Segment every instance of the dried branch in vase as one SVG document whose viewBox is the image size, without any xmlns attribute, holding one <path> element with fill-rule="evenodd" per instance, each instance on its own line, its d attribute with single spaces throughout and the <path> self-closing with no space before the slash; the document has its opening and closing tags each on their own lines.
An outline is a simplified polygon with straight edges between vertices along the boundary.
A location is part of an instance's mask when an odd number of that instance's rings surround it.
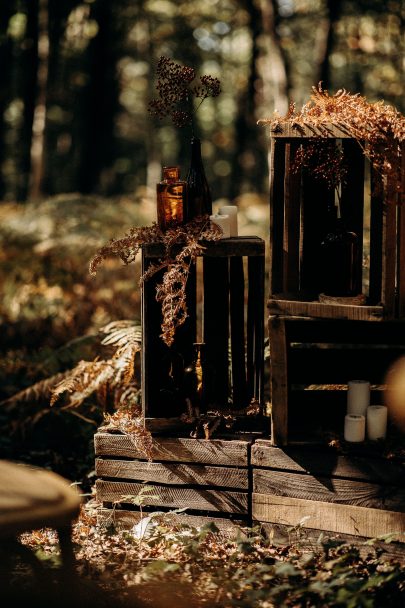
<svg viewBox="0 0 405 608">
<path fill-rule="evenodd" d="M 142 245 L 149 243 L 162 243 L 164 247 L 164 254 L 159 263 L 152 265 L 142 277 L 140 281 L 141 285 L 160 270 L 166 269 L 163 276 L 162 283 L 157 286 L 156 297 L 157 301 L 161 302 L 163 316 L 161 337 L 165 344 L 172 346 L 176 329 L 183 324 L 188 316 L 186 298 L 186 286 L 190 268 L 204 249 L 203 241 L 211 241 L 220 240 L 223 231 L 215 224 L 211 223 L 208 216 L 200 216 L 185 224 L 171 228 L 163 233 L 154 223 L 151 227 L 132 228 L 128 235 L 121 239 L 115 239 L 100 249 L 90 263 L 90 273 L 95 274 L 99 265 L 109 256 L 118 256 L 127 264 L 133 262 Z M 174 246 L 180 246 L 180 252 L 174 253 Z"/>
<path fill-rule="evenodd" d="M 193 122 L 193 115 L 206 98 L 218 96 L 221 91 L 219 79 L 206 74 L 199 78 L 199 83 L 195 83 L 196 73 L 193 68 L 179 65 L 166 56 L 161 56 L 158 62 L 156 73 L 158 78 L 156 86 L 158 98 L 149 102 L 149 112 L 160 119 L 169 116 L 176 127 L 183 127 Z M 198 106 L 194 110 L 192 102 L 193 98 L 200 100 Z"/>
</svg>

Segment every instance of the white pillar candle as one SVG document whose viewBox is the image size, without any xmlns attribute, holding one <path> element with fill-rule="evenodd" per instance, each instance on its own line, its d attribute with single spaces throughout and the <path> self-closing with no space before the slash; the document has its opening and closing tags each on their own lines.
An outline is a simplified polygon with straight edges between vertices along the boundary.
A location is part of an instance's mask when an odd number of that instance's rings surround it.
<svg viewBox="0 0 405 608">
<path fill-rule="evenodd" d="M 387 425 L 387 407 L 380 405 L 372 405 L 367 408 L 367 433 L 368 439 L 373 440 L 384 439 L 386 435 Z"/>
<path fill-rule="evenodd" d="M 366 415 L 367 408 L 370 404 L 370 382 L 363 380 L 352 380 L 348 382 L 347 405 L 347 414 L 353 414 Z"/>
<path fill-rule="evenodd" d="M 344 439 L 349 442 L 360 442 L 364 441 L 365 437 L 365 416 L 361 415 L 352 414 L 348 414 L 345 416 L 344 427 Z"/>
<path fill-rule="evenodd" d="M 230 237 L 238 237 L 238 227 L 237 206 L 225 206 L 219 209 L 219 215 L 228 215 L 230 218 Z"/>
<path fill-rule="evenodd" d="M 223 232 L 222 239 L 226 238 L 230 238 L 231 234 L 231 221 L 229 216 L 227 215 L 223 215 L 215 214 L 210 216 L 210 220 L 221 228 Z"/>
</svg>

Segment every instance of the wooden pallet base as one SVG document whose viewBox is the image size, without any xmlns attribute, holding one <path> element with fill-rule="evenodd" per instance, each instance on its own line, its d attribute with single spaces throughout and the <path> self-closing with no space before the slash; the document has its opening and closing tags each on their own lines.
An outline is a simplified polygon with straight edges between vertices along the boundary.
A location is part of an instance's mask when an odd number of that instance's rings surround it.
<svg viewBox="0 0 405 608">
<path fill-rule="evenodd" d="M 399 459 L 385 459 L 378 447 L 357 446 L 340 450 L 315 445 L 276 447 L 268 440 L 254 438 L 205 440 L 187 438 L 153 437 L 153 461 L 147 461 L 141 451 L 128 435 L 99 432 L 95 438 L 96 451 L 97 499 L 102 506 L 99 512 L 100 522 L 113 523 L 119 527 L 130 527 L 139 521 L 139 509 L 134 498 L 142 494 L 142 510 L 146 512 L 187 509 L 187 513 L 164 515 L 197 527 L 213 520 L 221 530 L 235 531 L 235 527 L 259 524 L 270 529 L 303 530 L 311 536 L 322 531 L 328 536 L 337 534 L 361 540 L 391 534 L 398 540 L 405 540 L 405 491 L 403 462 Z"/>
</svg>

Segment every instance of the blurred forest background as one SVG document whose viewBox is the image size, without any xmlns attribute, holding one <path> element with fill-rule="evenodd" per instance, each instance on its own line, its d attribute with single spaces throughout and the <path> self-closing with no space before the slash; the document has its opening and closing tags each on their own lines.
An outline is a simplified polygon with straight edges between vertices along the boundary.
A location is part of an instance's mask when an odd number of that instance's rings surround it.
<svg viewBox="0 0 405 608">
<path fill-rule="evenodd" d="M 85 454 L 100 411 L 92 402 L 84 414 L 49 407 L 48 379 L 64 373 L 81 359 L 92 359 L 103 351 L 97 333 L 100 327 L 115 319 L 133 319 L 139 316 L 139 268 L 108 261 L 94 280 L 87 275 L 88 262 L 93 253 L 112 236 L 122 236 L 131 225 L 147 224 L 155 219 L 155 188 L 163 164 L 180 164 L 187 171 L 190 133 L 148 116 L 147 103 L 155 94 L 155 67 L 161 54 L 221 79 L 222 93 L 218 98 L 206 100 L 196 116 L 206 170 L 216 204 L 230 200 L 240 206 L 242 234 L 267 235 L 268 195 L 267 136 L 256 120 L 287 110 L 289 99 L 303 105 L 320 79 L 332 93 L 340 88 L 366 95 L 369 101 L 383 99 L 404 112 L 404 35 L 405 5 L 403 0 L 101 0 L 2 0 L 0 4 L 0 284 L 0 399 L 5 400 L 0 411 L 0 422 L 10 430 L 1 433 L 0 447 L 6 456 L 22 455 L 24 442 L 37 452 L 36 461 L 71 475 L 70 464 L 79 460 L 77 446 L 61 439 L 82 433 Z"/>
</svg>

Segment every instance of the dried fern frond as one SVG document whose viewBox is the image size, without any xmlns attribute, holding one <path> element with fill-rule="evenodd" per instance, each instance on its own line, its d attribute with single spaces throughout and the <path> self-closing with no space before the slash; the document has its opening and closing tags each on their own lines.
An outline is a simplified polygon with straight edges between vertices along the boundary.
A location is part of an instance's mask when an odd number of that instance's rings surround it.
<svg viewBox="0 0 405 608">
<path fill-rule="evenodd" d="M 108 324 L 99 331 L 107 335 L 101 342 L 105 345 L 116 345 L 117 349 L 112 358 L 106 360 L 82 361 L 72 369 L 69 375 L 52 390 L 51 405 L 55 403 L 63 393 L 67 392 L 71 394 L 67 407 L 78 407 L 88 396 L 97 391 L 101 402 L 105 400 L 105 393 L 107 385 L 112 387 L 131 382 L 134 372 L 135 354 L 141 350 L 140 326 L 130 321 L 119 321 Z"/>
<path fill-rule="evenodd" d="M 105 415 L 105 425 L 103 426 L 103 430 L 117 430 L 129 437 L 135 448 L 141 450 L 146 456 L 148 460 L 152 460 L 153 456 L 153 441 L 150 432 L 145 428 L 142 416 L 137 417 L 131 412 L 121 409 L 111 415 Z"/>
<path fill-rule="evenodd" d="M 55 386 L 66 378 L 66 376 L 71 372 L 67 371 L 68 372 L 59 373 L 37 382 L 31 386 L 19 392 L 0 403 L 1 406 L 5 406 L 6 410 L 11 410 L 19 406 L 23 403 L 30 403 L 47 402 L 50 398 Z"/>
<path fill-rule="evenodd" d="M 284 118 L 275 113 L 272 118 L 260 120 L 259 124 L 269 125 L 275 132 L 287 124 L 298 130 L 306 126 L 317 128 L 318 132 L 328 134 L 328 126 L 333 123 L 350 136 L 357 140 L 372 165 L 382 176 L 391 178 L 394 183 L 399 181 L 402 149 L 400 144 L 405 141 L 405 117 L 394 107 L 386 104 L 382 101 L 371 103 L 364 97 L 359 94 L 352 94 L 341 88 L 332 96 L 319 83 L 317 87 L 312 87 L 312 94 L 308 102 L 298 111 L 292 111 L 291 105 Z"/>
<path fill-rule="evenodd" d="M 158 272 L 164 270 L 162 283 L 156 286 L 156 300 L 161 302 L 163 319 L 161 336 L 164 342 L 169 346 L 173 343 L 175 332 L 178 327 L 183 324 L 188 315 L 186 300 L 186 286 L 191 266 L 204 249 L 203 241 L 214 241 L 220 239 L 222 235 L 222 231 L 217 225 L 210 222 L 209 216 L 200 216 L 185 224 L 174 227 L 162 232 L 155 223 L 149 227 L 133 228 L 127 236 L 122 239 L 113 240 L 99 251 L 90 263 L 90 271 L 93 275 L 103 260 L 112 255 L 117 255 L 127 264 L 134 260 L 142 245 L 148 243 L 161 243 L 164 247 L 164 254 L 161 260 L 156 264 L 151 265 L 140 279 L 141 286 Z M 102 344 L 112 344 L 122 336 L 125 340 L 125 331 L 122 335 L 117 327 L 118 333 L 114 333 L 114 338 L 104 340 Z M 131 376 L 131 369 L 128 367 L 128 373 L 123 375 L 127 378 Z M 128 353 L 120 353 L 125 357 Z"/>
<path fill-rule="evenodd" d="M 110 361 L 80 361 L 78 365 L 72 370 L 68 377 L 64 379 L 53 389 L 51 398 L 50 405 L 54 405 L 61 395 L 66 392 L 71 393 L 67 407 L 78 407 L 86 398 L 113 379 L 115 370 Z"/>
</svg>

